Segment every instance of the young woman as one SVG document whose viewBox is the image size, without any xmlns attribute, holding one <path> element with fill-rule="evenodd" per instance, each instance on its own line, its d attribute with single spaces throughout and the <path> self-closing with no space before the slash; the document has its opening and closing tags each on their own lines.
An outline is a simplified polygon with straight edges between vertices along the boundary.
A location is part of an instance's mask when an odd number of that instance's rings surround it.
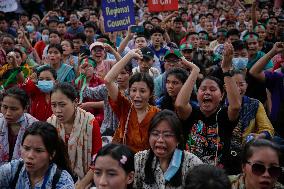
<svg viewBox="0 0 284 189">
<path fill-rule="evenodd" d="M 62 59 L 63 63 L 64 63 L 68 65 L 72 66 L 75 71 L 75 72 L 77 76 L 78 70 L 78 56 L 76 56 L 72 55 L 74 47 L 73 43 L 71 42 L 73 41 L 67 40 L 63 40 L 61 43 L 62 48 L 63 50 Z"/>
<path fill-rule="evenodd" d="M 223 86 L 217 78 L 211 77 L 207 77 L 202 80 L 198 89 L 197 98 L 199 105 L 199 107 L 194 108 L 188 103 L 198 74 L 195 74 L 194 78 L 189 77 L 178 94 L 175 104 L 177 114 L 181 119 L 185 121 L 183 128 L 185 134 L 187 146 L 188 149 L 206 163 L 211 164 L 217 164 L 226 162 L 224 159 L 220 160 L 220 157 L 225 158 L 224 152 L 225 152 L 227 145 L 223 143 L 230 141 L 228 137 L 230 137 L 232 130 L 239 115 L 239 111 L 241 106 L 240 94 L 237 88 L 236 83 L 232 77 L 230 70 L 232 66 L 233 47 L 229 44 L 225 44 L 224 58 L 221 65 L 224 77 L 229 104 L 228 108 L 219 108 L 223 97 Z"/>
<path fill-rule="evenodd" d="M 81 108 L 93 114 L 96 118 L 100 125 L 102 125 L 101 124 L 104 117 L 102 106 L 103 108 L 103 104 L 102 102 L 94 101 L 94 99 L 91 99 L 87 97 L 83 97 L 83 92 L 86 87 L 91 87 L 93 88 L 103 84 L 103 80 L 99 78 L 95 75 L 94 70 L 96 66 L 96 62 L 91 59 L 84 59 L 79 69 L 80 76 L 75 80 L 75 84 L 76 88 L 80 91 L 80 103 L 82 103 Z"/>
<path fill-rule="evenodd" d="M 119 121 L 119 125 L 115 133 L 113 138 L 113 142 L 126 144 L 135 152 L 147 149 L 149 148 L 149 143 L 147 135 L 150 121 L 155 114 L 160 110 L 148 103 L 153 95 L 154 85 L 153 79 L 147 74 L 142 73 L 138 73 L 132 76 L 129 81 L 129 95 L 131 100 L 124 97 L 119 90 L 119 89 L 115 82 L 117 77 L 121 71 L 129 61 L 133 58 L 138 58 L 142 59 L 142 54 L 140 50 L 135 49 L 130 51 L 116 64 L 112 68 L 107 74 L 104 79 L 105 83 L 110 99 L 110 104 L 113 110 L 118 117 Z"/>
<path fill-rule="evenodd" d="M 127 189 L 132 188 L 132 184 L 134 177 L 134 154 L 127 146 L 115 144 L 108 144 L 101 149 L 97 154 L 95 159 L 93 163 L 94 170 L 94 174 L 93 178 L 96 185 L 97 189 L 114 189 L 112 188 L 121 189 Z"/>
<path fill-rule="evenodd" d="M 179 119 L 175 113 L 169 110 L 163 110 L 155 115 L 151 121 L 149 130 L 148 132 L 149 136 L 150 150 L 147 150 L 139 152 L 135 155 L 135 167 L 134 188 L 142 188 L 146 189 L 155 188 L 181 188 L 185 187 L 185 178 L 188 172 L 195 166 L 202 163 L 201 160 L 194 155 L 186 151 L 182 151 L 183 143 L 183 137 L 182 132 L 181 123 Z"/>
<path fill-rule="evenodd" d="M 156 106 L 161 109 L 168 109 L 174 111 L 175 111 L 175 107 L 174 106 L 176 98 L 180 90 L 187 79 L 188 77 L 188 73 L 183 69 L 179 68 L 175 68 L 167 72 L 166 77 L 166 93 L 156 101 Z"/>
<path fill-rule="evenodd" d="M 14 159 L 20 159 L 20 147 L 25 130 L 34 122 L 38 120 L 27 113 L 23 113 L 27 110 L 28 102 L 29 97 L 27 95 L 24 90 L 14 87 L 9 89 L 4 93 L 2 102 L 1 102 L 0 125 L 0 165 L 1 165 Z"/>
<path fill-rule="evenodd" d="M 259 139 L 250 142 L 245 146 L 242 159 L 242 167 L 243 173 L 239 175 L 235 176 L 231 176 L 232 189 L 280 189 L 284 188 L 284 186 L 276 182 L 281 173 L 282 169 L 280 166 L 280 161 L 279 159 L 280 155 L 280 151 L 278 146 L 270 141 L 265 139 Z"/>
<path fill-rule="evenodd" d="M 29 110 L 30 114 L 37 118 L 38 120 L 42 121 L 46 121 L 52 114 L 51 105 L 50 100 L 51 92 L 53 89 L 56 82 L 57 76 L 57 74 L 55 70 L 48 65 L 43 65 L 45 66 L 38 67 L 35 74 L 35 78 L 31 77 L 24 83 L 20 85 L 27 93 L 30 97 L 31 101 L 31 105 Z M 39 110 L 40 107 L 40 112 Z"/>
<path fill-rule="evenodd" d="M 86 87 L 86 88 L 83 92 L 83 98 L 87 97 L 91 100 L 103 100 L 104 118 L 102 124 L 100 128 L 101 136 L 102 134 L 103 145 L 111 142 L 114 134 L 119 124 L 119 121 L 117 117 L 113 111 L 110 105 L 108 93 L 108 91 L 105 85 L 100 85 L 94 88 L 90 87 Z M 129 79 L 131 75 L 131 72 L 132 68 L 131 63 L 128 63 L 120 72 L 116 80 L 120 93 L 128 98 L 129 96 L 128 87 L 129 83 Z M 76 187 L 81 188 L 86 188 L 92 181 L 93 176 L 94 174 L 92 168 L 88 173 L 81 181 L 76 183 Z M 85 102 L 87 103 L 82 103 L 80 107 L 84 109 L 84 108 L 88 108 L 91 106 L 93 107 L 97 102 Z M 84 64 L 80 67 L 84 67 L 85 65 Z"/>
<path fill-rule="evenodd" d="M 96 154 L 102 145 L 101 135 L 99 130 L 99 126 L 96 120 L 92 114 L 83 110 L 82 108 L 77 107 L 78 97 L 76 89 L 70 84 L 66 83 L 58 83 L 54 88 L 51 94 L 51 106 L 53 114 L 47 121 L 56 127 L 60 136 L 67 145 L 68 147 L 68 152 L 71 162 L 71 168 L 75 175 L 81 178 L 87 173 L 89 166 L 91 162 L 92 155 Z"/>
<path fill-rule="evenodd" d="M 13 161 L 0 167 L 0 184 L 1 188 L 14 188 L 18 189 L 39 188 L 48 188 L 59 189 L 63 188 L 72 189 L 74 188 L 74 183 L 68 171 L 70 171 L 70 163 L 65 145 L 61 138 L 59 137 L 55 128 L 51 125 L 45 122 L 34 122 L 24 133 L 21 143 L 21 153 L 22 159 Z"/>
<path fill-rule="evenodd" d="M 235 71 L 233 78 L 235 80 L 241 96 L 242 102 L 241 111 L 240 109 L 238 123 L 235 127 L 232 132 L 230 150 L 232 155 L 233 155 L 228 164 L 231 168 L 227 168 L 227 174 L 239 174 L 241 171 L 241 163 L 240 158 L 241 152 L 243 148 L 243 144 L 244 144 L 253 138 L 255 139 L 260 138 L 265 138 L 269 139 L 273 137 L 274 133 L 274 129 L 266 114 L 263 104 L 259 100 L 247 97 L 245 95 L 247 87 L 248 86 L 245 79 L 245 73 L 239 71 Z M 228 105 L 228 103 L 226 100 L 225 104 Z"/>
<path fill-rule="evenodd" d="M 83 92 L 83 98 L 87 98 L 90 100 L 103 101 L 104 117 L 100 129 L 102 136 L 113 136 L 117 127 L 118 127 L 118 119 L 114 112 L 112 110 L 109 101 L 108 95 L 108 91 L 105 85 L 99 85 L 99 86 L 92 88 L 94 87 L 86 87 L 86 88 Z M 121 94 L 125 96 L 129 96 L 128 89 L 129 83 L 129 79 L 132 74 L 131 72 L 132 68 L 131 64 L 129 62 L 120 72 L 117 77 L 116 82 L 118 87 Z M 82 103 L 80 107 L 84 109 L 89 107 L 92 106 L 91 102 L 85 102 L 87 103 Z"/>
<path fill-rule="evenodd" d="M 48 63 L 52 68 L 56 70 L 57 74 L 57 78 L 58 82 L 70 82 L 74 80 L 75 79 L 75 75 L 73 67 L 69 65 L 62 63 L 62 60 L 63 50 L 60 44 L 50 44 L 48 48 Z"/>
</svg>

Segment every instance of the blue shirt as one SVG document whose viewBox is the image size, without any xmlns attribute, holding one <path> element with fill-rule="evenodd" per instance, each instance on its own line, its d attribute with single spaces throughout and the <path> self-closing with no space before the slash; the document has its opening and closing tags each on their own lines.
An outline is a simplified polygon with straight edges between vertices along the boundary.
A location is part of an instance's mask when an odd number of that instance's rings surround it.
<svg viewBox="0 0 284 189">
<path fill-rule="evenodd" d="M 5 164 L 4 165 L 0 167 L 0 188 L 2 189 L 6 189 L 10 188 L 10 185 L 13 180 L 17 171 L 20 161 L 24 161 L 22 160 L 14 160 L 9 163 Z M 74 183 L 71 176 L 67 171 L 63 170 L 59 179 L 56 185 L 56 189 L 73 189 L 75 188 Z M 16 184 L 16 189 L 30 189 L 31 185 L 28 174 L 25 168 L 24 164 L 19 174 L 18 180 Z M 46 174 L 44 178 L 47 179 L 46 182 L 45 189 L 51 189 L 52 185 L 52 180 L 54 175 L 56 171 L 57 165 L 53 163 L 53 164 L 50 165 L 50 169 L 49 170 Z M 34 189 L 41 189 L 43 182 L 38 182 L 40 183 L 36 183 Z"/>
<path fill-rule="evenodd" d="M 74 35 L 78 33 L 84 33 L 84 27 L 80 25 L 81 26 L 79 26 L 76 28 L 75 29 L 69 26 L 67 29 L 67 33 Z"/>
</svg>

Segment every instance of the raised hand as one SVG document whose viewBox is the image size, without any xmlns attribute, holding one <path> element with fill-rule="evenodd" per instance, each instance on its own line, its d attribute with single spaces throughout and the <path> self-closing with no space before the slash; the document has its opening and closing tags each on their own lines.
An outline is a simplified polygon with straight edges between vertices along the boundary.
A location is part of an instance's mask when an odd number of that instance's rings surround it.
<svg viewBox="0 0 284 189">
<path fill-rule="evenodd" d="M 284 43 L 282 42 L 276 42 L 273 47 L 272 50 L 275 54 L 277 54 L 284 51 Z"/>
<path fill-rule="evenodd" d="M 139 59 L 143 59 L 143 57 L 142 53 L 140 49 L 133 49 L 129 51 L 129 53 L 132 57 L 133 58 Z"/>
<path fill-rule="evenodd" d="M 222 70 L 226 70 L 227 71 L 231 69 L 232 67 L 232 60 L 234 51 L 233 48 L 232 44 L 228 43 L 225 43 L 224 45 L 223 60 L 221 64 L 221 66 Z"/>
</svg>

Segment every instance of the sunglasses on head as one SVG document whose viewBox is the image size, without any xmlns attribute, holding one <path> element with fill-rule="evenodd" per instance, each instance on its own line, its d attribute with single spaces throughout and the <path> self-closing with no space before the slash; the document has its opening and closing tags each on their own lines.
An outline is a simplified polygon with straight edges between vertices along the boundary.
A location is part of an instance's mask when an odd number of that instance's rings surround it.
<svg viewBox="0 0 284 189">
<path fill-rule="evenodd" d="M 268 168 L 267 169 L 264 165 L 257 163 L 247 162 L 250 166 L 251 164 L 252 172 L 252 173 L 258 176 L 259 176 L 263 175 L 266 171 L 267 170 L 270 176 L 274 178 L 275 178 L 279 177 L 282 171 L 282 168 L 278 166 L 272 166 Z"/>
</svg>

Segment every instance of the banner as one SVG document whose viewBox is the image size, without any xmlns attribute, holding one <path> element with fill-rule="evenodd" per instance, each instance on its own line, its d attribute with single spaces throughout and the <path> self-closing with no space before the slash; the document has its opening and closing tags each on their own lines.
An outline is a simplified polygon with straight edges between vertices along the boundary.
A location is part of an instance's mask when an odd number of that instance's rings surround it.
<svg viewBox="0 0 284 189">
<path fill-rule="evenodd" d="M 102 3 L 102 10 L 104 21 L 104 27 L 106 32 L 111 32 L 116 31 L 127 30 L 129 25 L 134 25 L 135 23 L 134 5 L 133 0 L 103 0 Z"/>
<path fill-rule="evenodd" d="M 148 0 L 148 4 L 149 12 L 157 12 L 170 11 L 174 11 L 178 10 L 178 0 Z"/>
<path fill-rule="evenodd" d="M 7 12 L 12 12 L 17 10 L 18 6 L 17 1 L 15 0 L 0 0 L 0 11 Z"/>
</svg>

